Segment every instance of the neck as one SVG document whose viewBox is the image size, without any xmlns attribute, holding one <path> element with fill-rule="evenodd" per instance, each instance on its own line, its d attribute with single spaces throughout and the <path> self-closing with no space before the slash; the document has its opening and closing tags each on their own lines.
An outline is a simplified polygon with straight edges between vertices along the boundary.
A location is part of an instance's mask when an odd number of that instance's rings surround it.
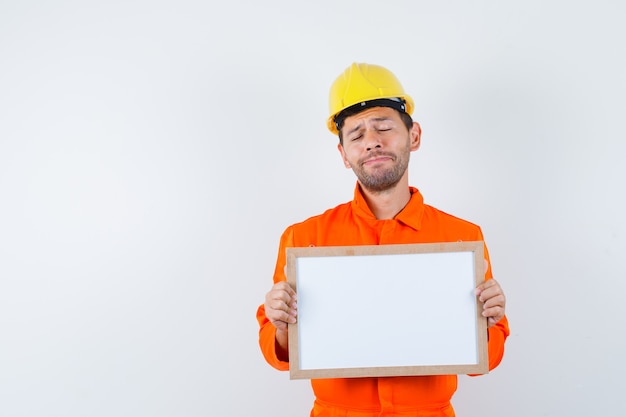
<svg viewBox="0 0 626 417">
<path fill-rule="evenodd" d="M 360 186 L 364 198 L 372 212 L 378 220 L 384 220 L 393 219 L 407 204 L 411 197 L 410 191 L 408 185 L 408 181 L 401 181 L 392 188 L 378 192 L 373 192 Z"/>
</svg>

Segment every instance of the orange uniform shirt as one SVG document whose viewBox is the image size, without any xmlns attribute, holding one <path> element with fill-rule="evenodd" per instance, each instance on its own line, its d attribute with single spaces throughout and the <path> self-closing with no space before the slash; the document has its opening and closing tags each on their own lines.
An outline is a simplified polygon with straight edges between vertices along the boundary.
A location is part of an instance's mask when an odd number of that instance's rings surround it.
<svg viewBox="0 0 626 417">
<path fill-rule="evenodd" d="M 286 280 L 284 269 L 286 261 L 285 247 L 368 245 L 447 242 L 484 240 L 481 229 L 476 225 L 443 212 L 425 204 L 419 191 L 411 186 L 411 198 L 408 204 L 393 220 L 377 220 L 367 205 L 357 184 L 353 200 L 329 210 L 324 213 L 288 227 L 282 235 L 274 275 L 274 282 Z M 450 401 L 457 387 L 457 375 L 439 375 L 435 376 L 417 376 L 365 378 L 327 379 L 310 380 L 316 398 L 311 415 L 317 417 L 334 416 L 353 417 L 396 416 L 455 416 Z M 263 355 L 269 364 L 279 370 L 289 370 L 289 363 L 278 359 L 275 348 L 275 328 L 265 316 L 264 305 L 257 309 L 257 319 L 260 325 L 259 342 Z M 500 362 L 504 352 L 504 344 L 509 332 L 508 323 L 506 317 L 488 330 L 489 369 L 494 369 Z M 485 279 L 492 278 L 490 262 Z M 485 259 L 490 259 L 485 246 Z"/>
</svg>

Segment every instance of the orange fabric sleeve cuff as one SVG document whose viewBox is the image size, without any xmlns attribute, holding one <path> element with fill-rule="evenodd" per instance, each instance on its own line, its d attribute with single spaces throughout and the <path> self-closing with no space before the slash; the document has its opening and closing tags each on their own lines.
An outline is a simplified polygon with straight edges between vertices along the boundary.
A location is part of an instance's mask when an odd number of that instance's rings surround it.
<svg viewBox="0 0 626 417">
<path fill-rule="evenodd" d="M 505 341 L 509 334 L 508 320 L 505 315 L 500 321 L 490 328 L 488 330 L 488 341 L 489 370 L 495 369 L 500 363 L 504 354 Z"/>
<path fill-rule="evenodd" d="M 289 362 L 283 361 L 278 358 L 276 352 L 276 329 L 266 317 L 264 307 L 262 304 L 257 311 L 257 319 L 260 325 L 259 336 L 259 344 L 264 357 L 269 364 L 276 369 L 282 371 L 289 370 Z"/>
</svg>

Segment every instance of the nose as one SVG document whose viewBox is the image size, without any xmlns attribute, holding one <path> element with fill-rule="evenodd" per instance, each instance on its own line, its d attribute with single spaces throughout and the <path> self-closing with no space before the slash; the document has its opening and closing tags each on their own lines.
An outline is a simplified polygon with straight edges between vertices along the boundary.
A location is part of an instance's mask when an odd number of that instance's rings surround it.
<svg viewBox="0 0 626 417">
<path fill-rule="evenodd" d="M 381 140 L 380 136 L 376 130 L 372 129 L 367 129 L 364 135 L 364 141 L 367 151 L 370 151 L 374 149 L 382 147 Z"/>
</svg>

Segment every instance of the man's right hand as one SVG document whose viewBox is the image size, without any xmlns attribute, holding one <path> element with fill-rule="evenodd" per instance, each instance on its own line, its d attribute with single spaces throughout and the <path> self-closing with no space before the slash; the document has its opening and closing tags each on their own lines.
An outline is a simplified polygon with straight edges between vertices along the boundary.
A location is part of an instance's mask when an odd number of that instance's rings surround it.
<svg viewBox="0 0 626 417">
<path fill-rule="evenodd" d="M 282 281 L 275 284 L 266 295 L 264 307 L 266 316 L 276 328 L 278 332 L 287 332 L 288 324 L 296 323 L 297 311 L 297 299 L 296 292 L 286 281 Z"/>
</svg>

